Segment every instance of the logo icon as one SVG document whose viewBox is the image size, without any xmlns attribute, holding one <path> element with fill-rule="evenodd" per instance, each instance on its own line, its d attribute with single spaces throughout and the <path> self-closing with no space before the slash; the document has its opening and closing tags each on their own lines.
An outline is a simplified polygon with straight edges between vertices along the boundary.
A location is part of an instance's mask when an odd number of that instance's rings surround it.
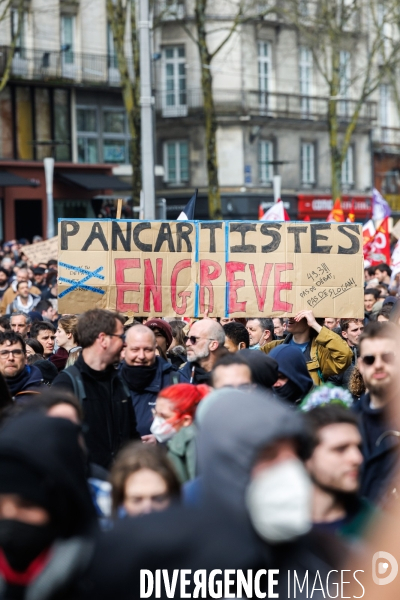
<svg viewBox="0 0 400 600">
<path fill-rule="evenodd" d="M 384 551 L 379 551 L 374 554 L 372 560 L 372 577 L 375 584 L 380 585 L 386 585 L 392 582 L 396 577 L 398 573 L 398 563 L 392 554 Z M 386 575 L 385 577 L 381 577 L 381 575 Z"/>
</svg>

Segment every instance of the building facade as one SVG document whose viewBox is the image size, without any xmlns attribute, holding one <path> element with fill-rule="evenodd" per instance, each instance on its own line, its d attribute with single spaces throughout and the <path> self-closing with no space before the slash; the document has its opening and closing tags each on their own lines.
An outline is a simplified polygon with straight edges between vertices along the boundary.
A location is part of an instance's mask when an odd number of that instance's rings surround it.
<svg viewBox="0 0 400 600">
<path fill-rule="evenodd" d="M 3 221 L 0 237 L 9 238 L 24 233 L 15 221 L 15 206 L 8 205 L 22 194 L 26 200 L 41 198 L 42 233 L 45 229 L 46 214 L 42 159 L 49 155 L 55 157 L 55 194 L 56 216 L 97 216 L 108 212 L 115 196 L 129 197 L 130 160 L 128 123 L 121 96 L 119 71 L 106 10 L 106 0 L 54 0 L 50 6 L 46 0 L 26 0 L 21 25 L 16 7 L 0 25 L 0 76 L 5 70 L 13 33 L 21 26 L 8 84 L 0 95 L 0 171 L 21 176 L 21 165 L 29 163 L 29 178 L 25 187 L 21 183 L 17 193 L 9 184 L 0 186 Z M 330 189 L 331 185 L 330 155 L 327 119 L 328 90 L 313 61 L 312 53 L 295 29 L 273 18 L 253 18 L 240 25 L 212 62 L 213 92 L 217 115 L 218 163 L 224 218 L 257 218 L 260 202 L 266 208 L 273 203 L 273 176 L 279 174 L 282 182 L 282 199 L 291 218 L 325 219 L 331 205 Z M 204 115 L 199 52 L 190 35 L 194 33 L 192 0 L 173 4 L 160 1 L 156 4 L 152 59 L 154 96 L 156 187 L 157 195 L 167 199 L 167 217 L 175 218 L 195 189 L 200 188 L 196 218 L 208 218 L 206 157 L 204 138 Z M 345 211 L 355 206 L 357 219 L 362 220 L 369 216 L 372 181 L 376 178 L 376 158 L 383 136 L 392 136 L 397 124 L 390 94 L 383 85 L 362 107 L 358 123 L 342 169 L 342 184 Z M 209 44 L 215 47 L 226 33 L 230 18 L 229 8 L 221 6 L 209 23 L 217 29 Z M 341 114 L 339 135 L 343 134 L 355 101 L 344 89 L 340 107 Z M 356 69 L 359 58 L 342 51 L 343 77 L 349 78 Z M 91 184 L 79 185 L 79 173 L 92 176 Z M 111 177 L 100 182 L 104 187 L 96 188 L 95 174 Z M 31 180 L 40 183 L 35 189 Z"/>
</svg>

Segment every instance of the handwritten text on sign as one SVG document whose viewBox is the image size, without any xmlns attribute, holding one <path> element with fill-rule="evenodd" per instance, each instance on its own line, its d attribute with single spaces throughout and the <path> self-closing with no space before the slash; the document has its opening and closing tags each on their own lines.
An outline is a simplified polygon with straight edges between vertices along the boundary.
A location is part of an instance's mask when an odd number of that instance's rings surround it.
<svg viewBox="0 0 400 600">
<path fill-rule="evenodd" d="M 218 222 L 103 220 L 84 220 L 60 220 L 59 253 L 59 310 L 64 313 L 79 313 L 93 307 L 116 309 L 126 314 L 198 316 L 208 309 L 210 316 L 275 316 L 296 314 L 299 310 L 312 308 L 317 316 L 342 317 L 362 317 L 363 297 L 363 258 L 360 226 L 356 224 L 253 222 Z"/>
</svg>

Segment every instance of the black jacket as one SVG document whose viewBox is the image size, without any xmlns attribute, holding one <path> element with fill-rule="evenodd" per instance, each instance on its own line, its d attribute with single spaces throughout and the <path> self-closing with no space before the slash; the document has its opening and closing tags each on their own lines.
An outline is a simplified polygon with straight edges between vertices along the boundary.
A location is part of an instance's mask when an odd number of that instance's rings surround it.
<svg viewBox="0 0 400 600">
<path fill-rule="evenodd" d="M 370 395 L 365 393 L 352 408 L 359 416 L 359 423 L 362 439 L 362 451 L 364 462 L 362 467 L 360 495 L 373 502 L 378 501 L 387 488 L 394 472 L 397 461 L 398 439 L 392 432 L 397 428 L 390 424 L 384 409 L 374 409 L 370 407 Z"/>
<path fill-rule="evenodd" d="M 117 372 L 112 365 L 103 371 L 95 371 L 88 366 L 81 355 L 77 360 L 75 364 L 81 374 L 83 384 L 85 389 L 86 397 L 83 401 L 84 423 L 84 435 L 90 461 L 98 464 L 104 467 L 109 468 L 115 456 L 124 443 L 138 436 L 136 432 L 136 422 L 132 405 Z M 73 392 L 73 387 L 70 378 L 64 371 L 59 374 L 53 382 L 53 386 L 65 388 Z"/>
</svg>

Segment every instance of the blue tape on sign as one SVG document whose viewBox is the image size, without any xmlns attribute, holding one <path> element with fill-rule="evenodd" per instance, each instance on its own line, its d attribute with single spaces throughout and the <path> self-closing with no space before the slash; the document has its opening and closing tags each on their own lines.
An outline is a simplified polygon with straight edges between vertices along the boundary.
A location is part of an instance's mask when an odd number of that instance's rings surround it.
<svg viewBox="0 0 400 600">
<path fill-rule="evenodd" d="M 225 263 L 226 265 L 229 261 L 229 231 L 228 224 L 225 224 Z M 229 282 L 226 282 L 225 297 L 225 317 L 229 317 Z"/>
<path fill-rule="evenodd" d="M 194 302 L 195 300 L 194 309 L 194 316 L 197 317 L 199 316 L 199 284 L 197 283 L 195 283 L 195 295 Z"/>
<path fill-rule="evenodd" d="M 196 231 L 195 250 L 195 262 L 198 262 L 199 260 L 199 243 L 200 231 L 199 224 L 197 221 L 195 224 Z"/>
<path fill-rule="evenodd" d="M 84 291 L 89 291 L 103 295 L 105 294 L 105 291 L 99 288 L 93 287 L 94 286 L 85 285 L 92 277 L 97 278 L 103 280 L 105 279 L 104 275 L 98 274 L 103 270 L 102 266 L 92 271 L 87 270 L 77 266 L 70 265 L 66 263 L 60 262 L 59 266 L 69 269 L 81 274 L 85 274 L 85 277 L 78 281 L 63 277 L 59 277 L 59 281 L 65 283 L 70 283 L 71 287 L 68 288 L 59 294 L 59 298 L 63 298 L 63 297 L 79 288 Z"/>
</svg>

